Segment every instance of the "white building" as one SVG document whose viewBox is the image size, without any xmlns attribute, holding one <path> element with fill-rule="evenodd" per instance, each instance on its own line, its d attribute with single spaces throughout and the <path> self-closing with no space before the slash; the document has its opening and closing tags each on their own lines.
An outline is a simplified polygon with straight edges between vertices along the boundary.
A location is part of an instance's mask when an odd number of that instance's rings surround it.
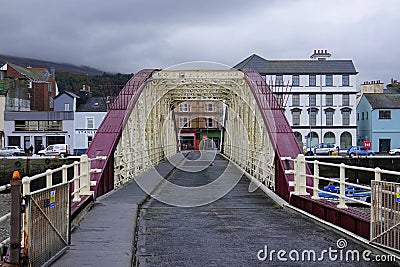
<svg viewBox="0 0 400 267">
<path fill-rule="evenodd" d="M 42 145 L 47 146 L 53 144 L 68 144 L 71 148 L 74 141 L 73 131 L 74 133 L 74 126 L 73 113 L 66 111 L 35 112 L 17 111 L 6 111 L 4 114 L 5 121 L 4 125 L 5 129 L 5 144 L 19 146 L 26 149 L 32 144 L 34 148 L 34 153 L 36 153 L 40 150 Z"/>
<path fill-rule="evenodd" d="M 86 152 L 86 151 L 93 139 L 96 132 L 107 112 L 106 99 L 102 97 L 92 97 L 90 91 L 80 90 L 79 96 L 71 92 L 65 91 L 54 98 L 54 106 L 55 110 L 60 110 L 69 111 L 73 113 L 73 142 L 71 152 L 75 155 L 80 155 Z"/>
<path fill-rule="evenodd" d="M 332 60 L 328 58 L 332 55 L 326 50 L 315 50 L 309 60 L 267 60 L 254 54 L 236 65 L 236 69 L 250 68 L 259 72 L 270 86 L 284 111 L 298 141 L 302 145 L 314 145 L 320 143 L 335 143 L 343 149 L 356 144 L 357 131 L 356 118 L 356 97 L 357 91 L 356 72 L 352 60 Z"/>
</svg>

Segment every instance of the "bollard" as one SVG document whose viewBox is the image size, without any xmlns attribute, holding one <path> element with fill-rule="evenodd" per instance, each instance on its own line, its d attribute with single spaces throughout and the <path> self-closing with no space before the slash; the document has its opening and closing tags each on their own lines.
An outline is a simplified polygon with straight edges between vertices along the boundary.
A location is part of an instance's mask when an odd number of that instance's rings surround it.
<svg viewBox="0 0 400 267">
<path fill-rule="evenodd" d="M 10 181 L 11 189 L 11 208 L 10 231 L 10 240 L 9 255 L 9 259 L 8 263 L 13 265 L 20 266 L 21 239 L 21 200 L 22 200 L 21 196 L 22 182 L 20 177 L 20 173 L 17 171 L 13 172 L 12 180 Z"/>
</svg>

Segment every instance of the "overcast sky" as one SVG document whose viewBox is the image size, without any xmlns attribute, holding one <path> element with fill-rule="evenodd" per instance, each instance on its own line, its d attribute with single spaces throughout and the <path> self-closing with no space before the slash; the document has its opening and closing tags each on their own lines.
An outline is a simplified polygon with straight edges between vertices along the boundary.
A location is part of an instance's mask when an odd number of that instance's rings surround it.
<svg viewBox="0 0 400 267">
<path fill-rule="evenodd" d="M 200 60 L 217 62 L 232 66 L 254 53 L 268 59 L 308 59 L 314 49 L 326 49 L 333 54 L 331 59 L 352 59 L 358 72 L 358 83 L 368 80 L 381 80 L 388 84 L 391 78 L 400 80 L 400 36 L 399 32 L 400 20 L 400 0 L 332 0 L 328 1 L 314 0 L 250 0 L 246 1 L 228 0 L 158 0 L 108 0 L 61 0 L 14 0 L 0 2 L 0 54 L 25 57 L 90 66 L 109 72 L 132 73 L 144 68 L 164 68 L 183 62 Z"/>
</svg>

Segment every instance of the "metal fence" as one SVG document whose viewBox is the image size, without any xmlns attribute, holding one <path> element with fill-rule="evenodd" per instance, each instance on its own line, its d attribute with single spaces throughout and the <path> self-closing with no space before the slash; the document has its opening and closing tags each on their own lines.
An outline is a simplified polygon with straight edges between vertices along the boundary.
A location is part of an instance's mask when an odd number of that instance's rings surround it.
<svg viewBox="0 0 400 267">
<path fill-rule="evenodd" d="M 400 184 L 391 182 L 381 181 L 386 176 L 400 176 L 400 172 L 385 170 L 378 168 L 369 168 L 340 164 L 336 164 L 316 161 L 307 161 L 304 155 L 299 154 L 296 160 L 289 157 L 285 157 L 280 159 L 293 163 L 293 170 L 285 171 L 294 176 L 294 180 L 289 184 L 295 188 L 291 193 L 297 195 L 311 195 L 314 200 L 323 199 L 329 199 L 338 203 L 337 207 L 341 209 L 347 209 L 349 202 L 365 205 L 370 207 L 371 218 L 370 241 L 393 250 L 400 251 Z M 371 181 L 371 185 L 363 185 L 346 181 L 346 170 L 350 169 L 360 171 L 373 172 L 375 178 Z M 334 179 L 320 176 L 319 167 L 322 165 L 339 168 L 340 175 L 339 179 Z M 349 187 L 354 188 L 358 188 L 363 192 L 370 192 L 371 198 L 369 200 L 361 200 L 354 197 L 349 191 Z M 327 192 L 326 188 L 319 187 L 321 181 L 329 182 L 337 184 L 337 192 Z M 305 167 L 306 164 L 314 164 L 314 170 L 313 174 L 306 174 Z M 312 185 L 307 182 L 307 178 L 312 180 Z"/>
<path fill-rule="evenodd" d="M 379 181 L 372 181 L 372 192 L 371 221 L 371 242 L 375 243 L 380 245 L 400 252 L 400 183 L 385 182 Z"/>
<path fill-rule="evenodd" d="M 89 190 L 91 186 L 95 186 L 95 182 L 90 180 L 90 174 L 100 170 L 95 169 L 91 169 L 91 162 L 106 159 L 101 156 L 91 159 L 86 155 L 82 155 L 79 160 L 71 164 L 62 166 L 31 177 L 25 177 L 21 180 L 18 172 L 18 179 L 11 181 L 11 213 L 0 218 L 0 222 L 11 217 L 10 238 L 2 242 L 3 247 L 10 242 L 9 253 L 5 260 L 13 264 L 21 264 L 31 266 L 45 266 L 51 263 L 67 249 L 70 241 L 71 202 L 80 202 L 84 196 L 88 196 L 93 195 L 93 191 Z M 23 216 L 20 215 L 22 210 Z M 23 223 L 20 224 L 22 218 Z"/>
<path fill-rule="evenodd" d="M 299 154 L 296 160 L 289 157 L 283 157 L 280 159 L 293 163 L 293 170 L 287 170 L 286 173 L 294 175 L 294 180 L 289 184 L 295 189 L 290 193 L 297 195 L 312 195 L 312 198 L 317 200 L 322 198 L 334 201 L 338 203 L 337 207 L 344 209 L 348 207 L 347 203 L 351 202 L 371 207 L 370 198 L 361 201 L 354 193 L 357 192 L 371 193 L 371 185 L 365 184 L 361 184 L 353 182 L 349 182 L 346 176 L 346 171 L 351 169 L 351 170 L 371 172 L 374 173 L 375 181 L 381 181 L 383 174 L 400 176 L 400 172 L 390 171 L 377 168 L 370 168 L 354 166 L 350 165 L 321 162 L 317 160 L 311 161 L 307 161 L 304 155 Z M 324 177 L 320 175 L 320 166 L 325 166 L 336 167 L 339 171 L 339 177 L 332 178 L 330 177 Z M 321 183 L 337 185 L 337 191 L 331 191 L 327 192 L 326 188 L 320 188 Z M 310 174 L 306 174 L 306 164 L 313 164 L 314 173 Z M 307 182 L 311 179 L 311 183 Z M 349 190 L 350 188 L 355 190 Z"/>
<path fill-rule="evenodd" d="M 28 261 L 30 266 L 42 266 L 46 265 L 56 258 L 67 249 L 70 242 L 70 222 L 69 218 L 70 212 L 70 182 L 64 182 L 64 183 L 48 188 L 40 190 L 25 196 L 25 201 L 26 209 L 24 215 L 24 254 Z"/>
</svg>

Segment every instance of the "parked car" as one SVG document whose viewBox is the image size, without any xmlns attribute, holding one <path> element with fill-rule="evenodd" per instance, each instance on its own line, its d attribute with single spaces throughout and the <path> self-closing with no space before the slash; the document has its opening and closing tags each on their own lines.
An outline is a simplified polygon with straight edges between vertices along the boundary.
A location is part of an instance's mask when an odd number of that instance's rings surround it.
<svg viewBox="0 0 400 267">
<path fill-rule="evenodd" d="M 394 148 L 396 149 L 391 149 L 389 152 L 390 155 L 400 155 L 400 148 Z"/>
<path fill-rule="evenodd" d="M 49 156 L 59 156 L 63 158 L 69 155 L 69 148 L 67 144 L 55 144 L 53 145 L 49 145 L 46 149 L 38 151 L 38 154 L 42 156 L 42 155 Z"/>
<path fill-rule="evenodd" d="M 338 147 L 336 144 L 332 143 L 321 143 L 314 146 L 313 149 L 314 154 L 319 155 L 331 155 L 333 151 L 334 152 L 338 152 Z"/>
<path fill-rule="evenodd" d="M 18 156 L 25 155 L 24 149 L 18 146 L 6 146 L 0 149 L 0 156 Z"/>
<path fill-rule="evenodd" d="M 347 151 L 347 155 L 351 157 L 353 157 L 357 155 L 362 156 L 374 156 L 375 154 L 375 152 L 371 150 L 363 148 L 365 147 L 363 146 L 353 146 Z"/>
</svg>

